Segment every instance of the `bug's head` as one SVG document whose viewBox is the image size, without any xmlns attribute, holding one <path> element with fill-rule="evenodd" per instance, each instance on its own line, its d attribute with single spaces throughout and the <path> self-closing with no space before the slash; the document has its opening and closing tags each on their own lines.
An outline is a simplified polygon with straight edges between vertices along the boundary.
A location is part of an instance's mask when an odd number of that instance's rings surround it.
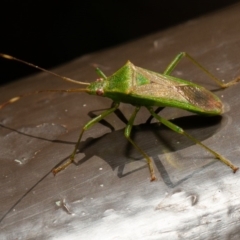
<svg viewBox="0 0 240 240">
<path fill-rule="evenodd" d="M 86 92 L 93 95 L 104 96 L 104 90 L 106 86 L 107 82 L 106 80 L 102 78 L 98 78 L 95 82 L 90 83 L 90 85 L 86 88 Z"/>
</svg>

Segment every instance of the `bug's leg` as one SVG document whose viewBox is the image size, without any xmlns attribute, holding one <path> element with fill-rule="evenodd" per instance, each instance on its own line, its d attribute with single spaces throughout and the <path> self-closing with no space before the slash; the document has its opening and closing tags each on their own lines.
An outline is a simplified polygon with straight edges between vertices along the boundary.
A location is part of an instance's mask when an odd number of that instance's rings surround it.
<svg viewBox="0 0 240 240">
<path fill-rule="evenodd" d="M 158 107 L 155 111 L 156 115 L 157 114 L 165 108 L 163 107 Z M 150 116 L 145 123 L 148 124 L 150 124 L 153 118 L 153 117 L 151 114 Z"/>
<path fill-rule="evenodd" d="M 182 52 L 178 54 L 174 59 L 168 66 L 164 72 L 163 74 L 168 75 L 170 75 L 173 70 L 183 57 L 187 57 L 190 61 L 198 67 L 210 77 L 216 83 L 221 87 L 224 88 L 226 88 L 230 86 L 235 84 L 240 81 L 240 77 L 237 77 L 237 78 L 233 80 L 228 83 L 222 83 L 222 81 L 217 78 L 212 74 L 204 67 L 200 64 L 187 53 L 186 52 Z"/>
<path fill-rule="evenodd" d="M 218 159 L 224 163 L 231 168 L 232 168 L 233 172 L 235 173 L 239 168 L 232 164 L 232 162 L 221 155 L 215 151 L 211 149 L 184 131 L 183 129 L 169 121 L 156 114 L 152 108 L 151 107 L 147 107 L 147 108 L 153 116 L 163 124 L 172 130 L 176 132 L 185 136 L 197 144 L 201 146 L 207 150 L 207 151 L 211 153 Z"/>
<path fill-rule="evenodd" d="M 83 128 L 80 134 L 77 142 L 75 146 L 74 150 L 70 156 L 70 158 L 65 162 L 59 166 L 53 169 L 52 171 L 55 176 L 56 174 L 64 169 L 74 161 L 74 158 L 79 147 L 80 143 L 83 133 L 95 124 L 102 120 L 104 118 L 108 115 L 115 111 L 119 106 L 119 103 L 115 103 L 113 107 L 107 110 L 94 118 L 87 123 Z"/>
<path fill-rule="evenodd" d="M 98 75 L 105 80 L 107 79 L 107 77 L 102 71 L 100 68 L 96 68 L 95 70 Z"/>
<path fill-rule="evenodd" d="M 130 137 L 131 132 L 134 121 L 137 114 L 140 108 L 141 107 L 136 107 L 133 113 L 128 122 L 127 126 L 126 126 L 124 134 L 125 136 L 132 145 L 144 156 L 147 161 L 150 172 L 151 177 L 151 181 L 157 180 L 156 179 L 154 172 L 152 161 L 148 155 L 138 146 L 136 144 Z"/>
<path fill-rule="evenodd" d="M 128 121 L 119 108 L 117 108 L 114 113 L 115 113 L 118 118 L 126 125 L 128 122 Z M 105 126 L 109 128 L 112 132 L 115 130 L 113 126 L 108 122 L 106 120 L 102 119 L 99 123 L 100 123 Z M 90 111 L 88 114 L 88 116 L 92 117 L 90 118 L 94 118 L 98 115 L 93 112 L 97 112 L 95 111 Z M 113 101 L 110 108 L 112 108 L 113 107 L 115 103 Z M 97 110 L 98 112 L 100 111 L 107 110 L 105 109 L 100 109 L 102 110 Z"/>
</svg>

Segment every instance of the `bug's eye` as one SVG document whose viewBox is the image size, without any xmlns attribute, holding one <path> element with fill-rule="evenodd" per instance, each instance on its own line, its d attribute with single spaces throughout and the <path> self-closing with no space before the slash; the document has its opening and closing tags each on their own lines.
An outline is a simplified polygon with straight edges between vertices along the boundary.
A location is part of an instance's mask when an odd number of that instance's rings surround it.
<svg viewBox="0 0 240 240">
<path fill-rule="evenodd" d="M 102 82 L 103 80 L 103 78 L 100 78 L 96 79 L 96 82 Z"/>
<path fill-rule="evenodd" d="M 105 93 L 104 92 L 102 88 L 100 88 L 96 90 L 96 95 L 101 96 Z"/>
</svg>

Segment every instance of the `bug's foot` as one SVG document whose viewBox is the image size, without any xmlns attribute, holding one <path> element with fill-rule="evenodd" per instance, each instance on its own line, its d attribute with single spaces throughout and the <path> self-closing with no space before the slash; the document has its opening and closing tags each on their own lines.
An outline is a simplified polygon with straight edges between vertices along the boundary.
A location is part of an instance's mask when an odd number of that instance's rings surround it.
<svg viewBox="0 0 240 240">
<path fill-rule="evenodd" d="M 72 157 L 65 162 L 59 166 L 53 169 L 52 172 L 54 176 L 61 171 L 68 167 L 74 160 L 74 158 Z"/>
<path fill-rule="evenodd" d="M 59 172 L 63 170 L 64 169 L 60 167 L 62 166 L 55 168 L 52 170 L 52 172 L 54 176 Z"/>
<path fill-rule="evenodd" d="M 238 171 L 239 167 L 235 167 L 234 165 L 233 169 L 233 173 L 237 173 L 235 172 Z"/>
<path fill-rule="evenodd" d="M 157 179 L 154 174 L 152 177 L 151 175 L 151 181 L 150 179 L 151 182 L 157 180 Z"/>
<path fill-rule="evenodd" d="M 226 88 L 236 84 L 239 82 L 240 82 L 240 76 L 236 78 L 228 83 L 222 84 L 222 88 Z"/>
</svg>

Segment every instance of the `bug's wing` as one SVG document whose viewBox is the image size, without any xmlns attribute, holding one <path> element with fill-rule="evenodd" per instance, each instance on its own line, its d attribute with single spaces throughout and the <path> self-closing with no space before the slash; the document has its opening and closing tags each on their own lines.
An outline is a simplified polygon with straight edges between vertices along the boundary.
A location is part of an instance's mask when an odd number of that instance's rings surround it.
<svg viewBox="0 0 240 240">
<path fill-rule="evenodd" d="M 183 85 L 181 86 L 175 86 L 176 89 L 181 96 L 191 105 L 195 107 L 197 107 L 207 113 L 208 112 L 217 112 L 219 115 L 222 111 L 222 103 L 218 97 L 211 92 L 200 86 L 196 85 Z"/>
<path fill-rule="evenodd" d="M 218 97 L 203 87 L 171 76 L 166 76 L 137 67 L 137 72 L 144 77 L 150 80 L 148 84 L 140 85 L 135 85 L 133 88 L 132 94 L 145 99 L 149 99 L 153 100 L 148 103 L 157 106 L 168 106 L 182 108 L 191 111 L 199 113 L 208 114 L 220 114 L 222 110 L 222 104 Z"/>
</svg>

